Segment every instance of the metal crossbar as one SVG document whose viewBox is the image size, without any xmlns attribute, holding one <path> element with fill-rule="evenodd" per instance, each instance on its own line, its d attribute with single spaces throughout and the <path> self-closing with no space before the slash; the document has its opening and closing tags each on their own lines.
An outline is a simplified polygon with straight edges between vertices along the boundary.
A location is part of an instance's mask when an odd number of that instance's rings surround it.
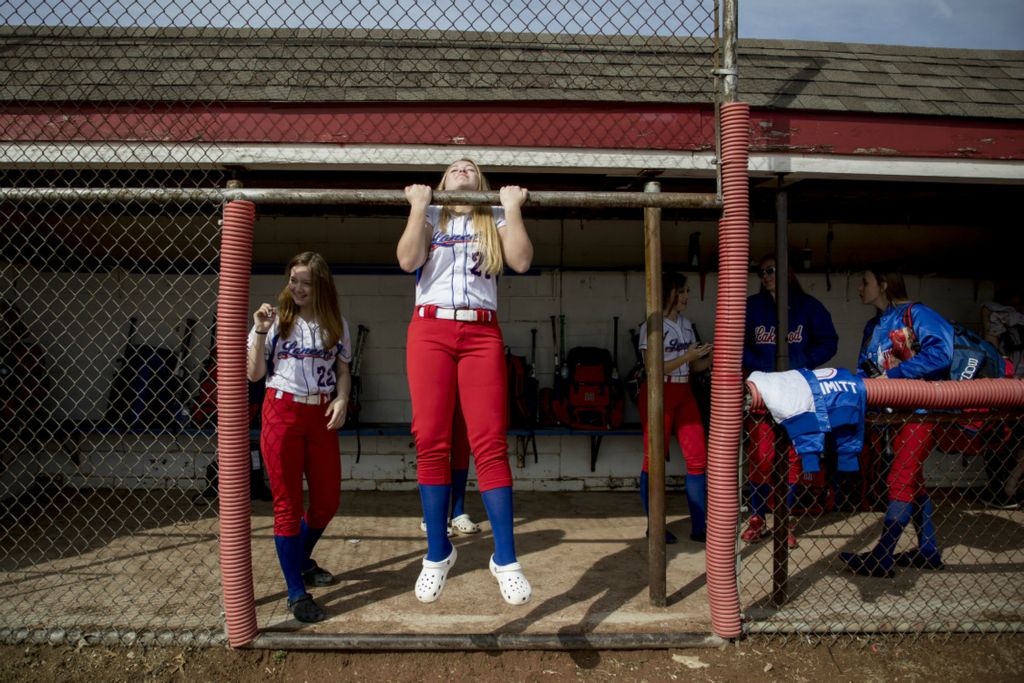
<svg viewBox="0 0 1024 683">
<path fill-rule="evenodd" d="M 167 204 L 192 203 L 221 203 L 226 201 L 245 200 L 253 202 L 294 205 L 404 205 L 408 202 L 402 190 L 308 189 L 278 189 L 268 188 L 242 189 L 86 188 L 0 188 L 0 201 L 86 202 Z M 524 205 L 539 207 L 572 208 L 654 208 L 719 209 L 722 205 L 720 197 L 712 193 L 602 192 L 539 191 L 530 193 Z M 455 192 L 439 191 L 432 194 L 432 203 L 442 205 L 499 205 L 499 192 Z"/>
</svg>

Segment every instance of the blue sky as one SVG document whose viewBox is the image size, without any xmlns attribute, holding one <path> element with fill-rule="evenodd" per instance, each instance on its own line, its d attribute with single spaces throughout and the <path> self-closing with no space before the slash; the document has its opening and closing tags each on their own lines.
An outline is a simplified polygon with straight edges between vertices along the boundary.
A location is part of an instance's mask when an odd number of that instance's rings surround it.
<svg viewBox="0 0 1024 683">
<path fill-rule="evenodd" d="M 624 33 L 673 35 L 708 34 L 712 29 L 711 0 L 245 0 L 241 2 L 212 3 L 195 0 L 27 0 L 0 2 L 0 23 L 21 24 L 277 27 L 282 26 L 420 28 L 522 32 L 589 33 Z M 1024 0 L 740 0 L 740 37 L 751 37 L 989 49 L 1024 49 Z"/>
<path fill-rule="evenodd" d="M 740 0 L 740 37 L 781 38 L 827 41 L 913 45 L 939 47 L 1024 50 L 1024 0 Z"/>
</svg>

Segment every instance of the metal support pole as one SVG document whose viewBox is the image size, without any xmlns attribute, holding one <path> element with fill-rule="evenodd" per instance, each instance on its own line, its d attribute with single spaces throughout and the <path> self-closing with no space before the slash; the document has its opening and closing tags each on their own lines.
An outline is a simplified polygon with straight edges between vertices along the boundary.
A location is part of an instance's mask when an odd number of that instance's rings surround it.
<svg viewBox="0 0 1024 683">
<path fill-rule="evenodd" d="M 647 384 L 648 487 L 649 512 L 648 518 L 649 580 L 649 597 L 651 605 L 661 607 L 666 606 L 665 500 L 665 456 L 664 419 L 663 305 L 661 287 L 662 256 L 661 247 L 661 209 L 647 207 L 644 211 L 644 221 L 647 345 L 645 360 Z M 652 181 L 645 185 L 645 193 L 660 193 L 660 184 Z"/>
<path fill-rule="evenodd" d="M 728 102 L 738 102 L 737 67 L 738 11 L 737 0 L 722 0 L 722 26 L 723 30 L 722 51 L 722 65 L 718 73 L 722 80 L 723 101 Z"/>
<path fill-rule="evenodd" d="M 772 472 L 774 508 L 773 529 L 773 579 L 772 602 L 776 605 L 783 605 L 788 600 L 788 533 L 789 511 L 787 500 L 789 467 L 789 442 L 780 426 L 775 426 L 775 454 Z M 782 189 L 782 178 L 780 175 L 776 201 L 776 304 L 777 314 L 775 371 L 789 370 L 788 315 L 789 287 L 788 238 L 788 193 Z"/>
</svg>

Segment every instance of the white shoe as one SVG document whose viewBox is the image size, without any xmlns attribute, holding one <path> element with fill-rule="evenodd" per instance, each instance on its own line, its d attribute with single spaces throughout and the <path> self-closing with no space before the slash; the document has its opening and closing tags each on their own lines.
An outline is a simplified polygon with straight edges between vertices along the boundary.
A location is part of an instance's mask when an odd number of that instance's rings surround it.
<svg viewBox="0 0 1024 683">
<path fill-rule="evenodd" d="M 502 566 L 496 565 L 492 554 L 489 563 L 489 568 L 492 575 L 497 579 L 502 596 L 508 604 L 517 605 L 528 602 L 532 594 L 532 589 L 522 570 L 521 564 L 517 562 Z"/>
<path fill-rule="evenodd" d="M 467 513 L 455 517 L 451 520 L 449 529 L 460 535 L 471 535 L 481 532 L 480 526 L 472 521 Z"/>
<path fill-rule="evenodd" d="M 449 538 L 453 535 L 453 529 L 450 522 L 446 529 L 446 533 Z M 421 532 L 426 533 L 427 529 L 425 521 L 421 519 L 420 526 Z"/>
<path fill-rule="evenodd" d="M 424 603 L 432 603 L 440 597 L 446 582 L 447 575 L 456 562 L 457 554 L 454 545 L 450 554 L 446 559 L 439 562 L 430 561 L 424 558 L 422 562 L 423 567 L 415 584 L 415 594 L 417 599 Z"/>
</svg>

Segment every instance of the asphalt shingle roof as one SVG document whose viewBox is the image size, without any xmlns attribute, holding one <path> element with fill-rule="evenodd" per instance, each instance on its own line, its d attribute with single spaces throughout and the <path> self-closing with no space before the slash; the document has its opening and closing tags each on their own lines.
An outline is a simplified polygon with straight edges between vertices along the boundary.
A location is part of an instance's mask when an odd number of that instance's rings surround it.
<svg viewBox="0 0 1024 683">
<path fill-rule="evenodd" d="M 0 27 L 0 102 L 69 103 L 73 102 L 186 103 L 214 101 L 316 103 L 336 102 L 533 101 L 705 104 L 712 100 L 712 42 L 685 38 L 536 34 L 454 33 L 419 31 L 77 28 L 15 27 Z M 1024 52 L 971 50 L 772 40 L 742 40 L 739 48 L 740 96 L 754 107 L 1024 120 Z"/>
</svg>

